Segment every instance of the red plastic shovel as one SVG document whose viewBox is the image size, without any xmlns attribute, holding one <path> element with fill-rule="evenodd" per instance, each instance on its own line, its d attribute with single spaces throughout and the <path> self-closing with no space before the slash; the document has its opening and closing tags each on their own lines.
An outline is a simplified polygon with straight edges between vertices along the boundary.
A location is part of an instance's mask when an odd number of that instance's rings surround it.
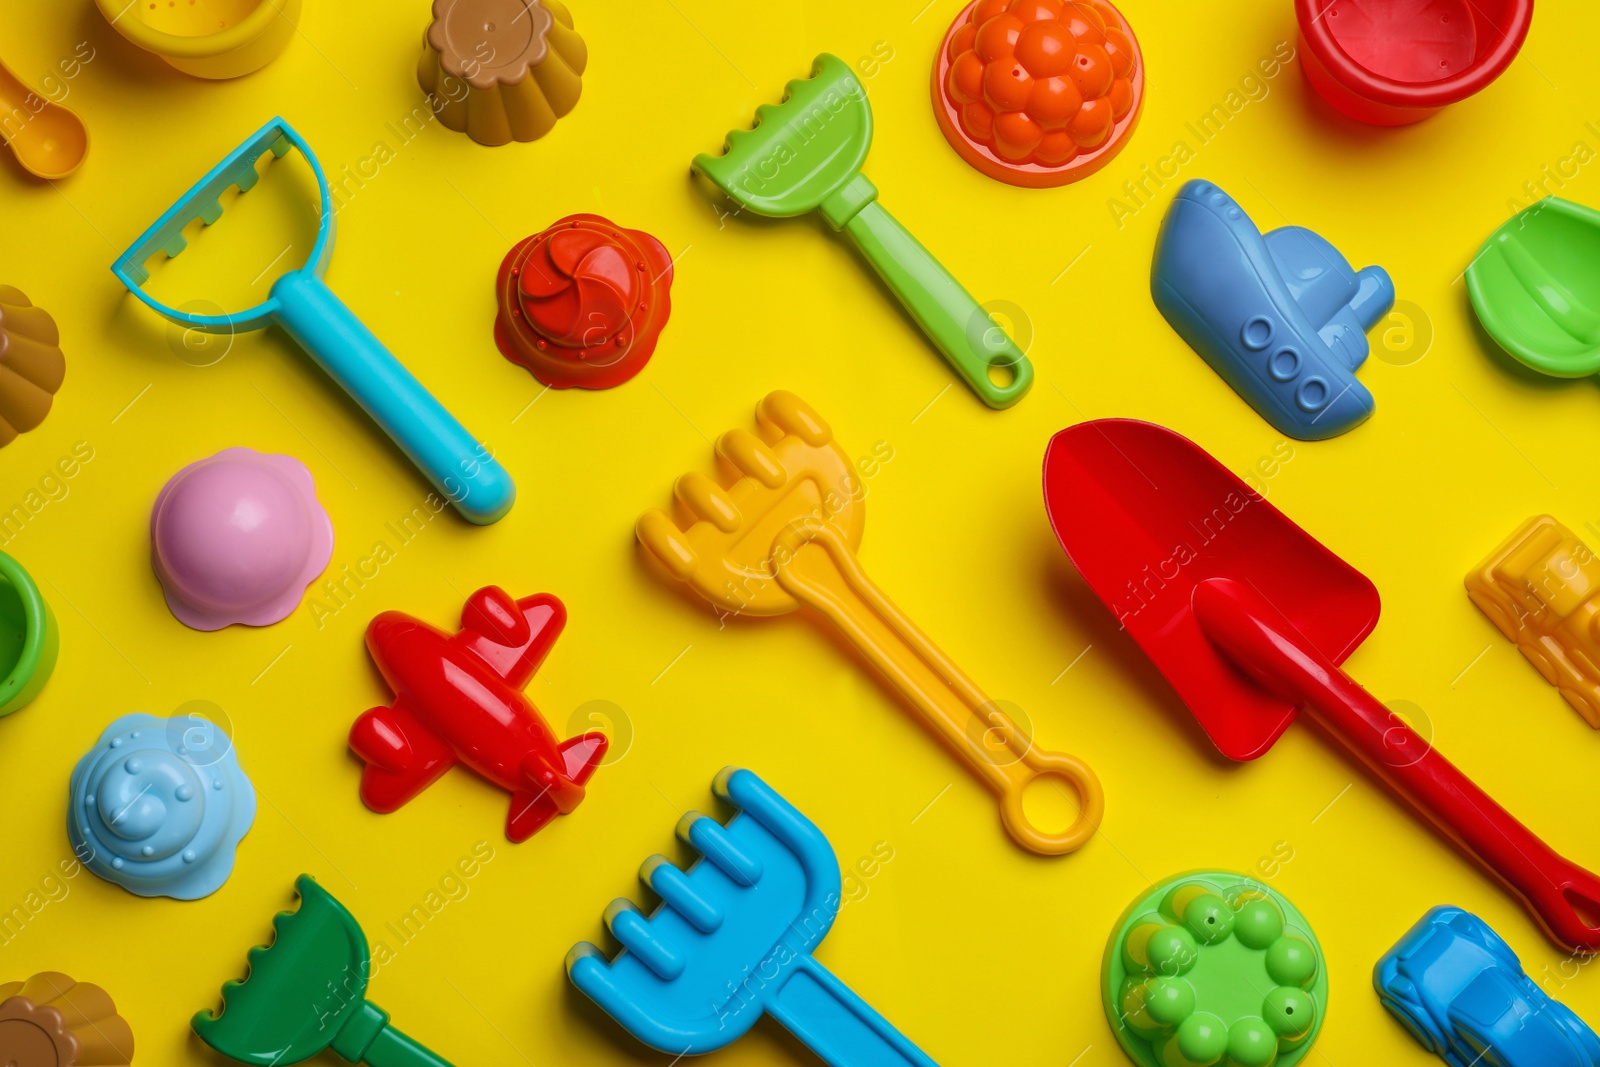
<svg viewBox="0 0 1600 1067">
<path fill-rule="evenodd" d="M 1219 749 L 1232 760 L 1251 760 L 1267 751 L 1303 706 L 1378 777 L 1521 899 L 1556 942 L 1577 952 L 1600 952 L 1600 879 L 1555 853 L 1337 666 L 1375 626 L 1381 607 L 1376 589 L 1366 578 L 1321 545 L 1193 442 L 1163 427 L 1131 420 L 1097 420 L 1064 430 L 1052 440 L 1043 463 L 1046 504 L 1057 537 L 1084 578 L 1174 686 Z"/>
</svg>

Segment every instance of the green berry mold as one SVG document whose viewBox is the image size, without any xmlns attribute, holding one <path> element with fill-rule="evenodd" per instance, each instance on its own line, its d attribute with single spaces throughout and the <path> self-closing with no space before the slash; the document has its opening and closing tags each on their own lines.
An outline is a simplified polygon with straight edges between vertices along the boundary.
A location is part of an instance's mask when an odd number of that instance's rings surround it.
<svg viewBox="0 0 1600 1067">
<path fill-rule="evenodd" d="M 1108 1021 L 1127 1056 L 1142 1067 L 1292 1067 L 1303 1059 L 1317 1039 L 1327 1008 L 1328 984 L 1323 953 L 1306 919 L 1285 897 L 1256 880 L 1231 872 L 1200 871 L 1171 878 L 1138 897 L 1122 915 L 1107 946 L 1102 969 L 1102 997 Z"/>
</svg>

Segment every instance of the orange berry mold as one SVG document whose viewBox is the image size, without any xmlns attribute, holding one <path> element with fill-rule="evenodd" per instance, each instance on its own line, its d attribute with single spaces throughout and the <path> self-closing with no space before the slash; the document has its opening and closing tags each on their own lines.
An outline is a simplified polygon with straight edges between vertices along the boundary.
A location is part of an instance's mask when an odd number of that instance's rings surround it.
<svg viewBox="0 0 1600 1067">
<path fill-rule="evenodd" d="M 966 162 L 993 179 L 1019 186 L 1047 189 L 1079 180 L 1101 169 L 1120 152 L 1138 124 L 1144 95 L 1144 64 L 1133 30 L 1121 13 L 1105 0 L 974 0 L 955 20 L 934 62 L 932 81 L 934 112 L 945 137 Z"/>
</svg>

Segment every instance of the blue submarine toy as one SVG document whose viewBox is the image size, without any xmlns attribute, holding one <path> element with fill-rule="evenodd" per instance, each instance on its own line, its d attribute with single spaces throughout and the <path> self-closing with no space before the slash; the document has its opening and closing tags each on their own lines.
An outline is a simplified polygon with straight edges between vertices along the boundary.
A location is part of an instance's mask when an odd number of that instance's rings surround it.
<svg viewBox="0 0 1600 1067">
<path fill-rule="evenodd" d="M 142 897 L 166 896 L 183 900 L 201 899 L 219 889 L 232 872 L 237 846 L 252 825 L 256 811 L 256 795 L 238 760 L 230 738 L 214 723 L 193 714 L 167 719 L 136 713 L 121 717 L 107 727 L 93 748 L 79 761 L 71 776 L 67 835 L 76 855 L 92 872 Z"/>
<path fill-rule="evenodd" d="M 1154 302 L 1172 327 L 1243 398 L 1280 432 L 1300 440 L 1324 440 L 1348 431 L 1372 415 L 1373 396 L 1354 374 L 1370 353 L 1366 333 L 1394 307 L 1395 287 L 1386 271 L 1373 265 L 1357 272 L 1325 238 L 1303 227 L 1285 227 L 1263 235 L 1235 201 L 1213 183 L 1194 179 L 1179 191 L 1165 218 L 1157 242 L 1151 280 Z"/>
</svg>

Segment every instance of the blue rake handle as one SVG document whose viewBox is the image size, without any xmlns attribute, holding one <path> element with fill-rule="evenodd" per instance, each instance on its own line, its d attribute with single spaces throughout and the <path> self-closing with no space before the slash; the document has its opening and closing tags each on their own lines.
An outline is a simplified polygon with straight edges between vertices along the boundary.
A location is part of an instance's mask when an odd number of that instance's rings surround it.
<svg viewBox="0 0 1600 1067">
<path fill-rule="evenodd" d="M 813 957 L 806 954 L 788 974 L 781 990 L 767 1004 L 768 1013 L 832 1067 L 939 1067 L 936 1063 Z"/>
<path fill-rule="evenodd" d="M 476 524 L 490 524 L 507 514 L 515 499 L 515 485 L 506 470 L 418 381 L 312 270 L 303 270 L 282 275 L 271 290 L 277 306 L 272 318 L 372 417 L 463 516 Z"/>
</svg>

